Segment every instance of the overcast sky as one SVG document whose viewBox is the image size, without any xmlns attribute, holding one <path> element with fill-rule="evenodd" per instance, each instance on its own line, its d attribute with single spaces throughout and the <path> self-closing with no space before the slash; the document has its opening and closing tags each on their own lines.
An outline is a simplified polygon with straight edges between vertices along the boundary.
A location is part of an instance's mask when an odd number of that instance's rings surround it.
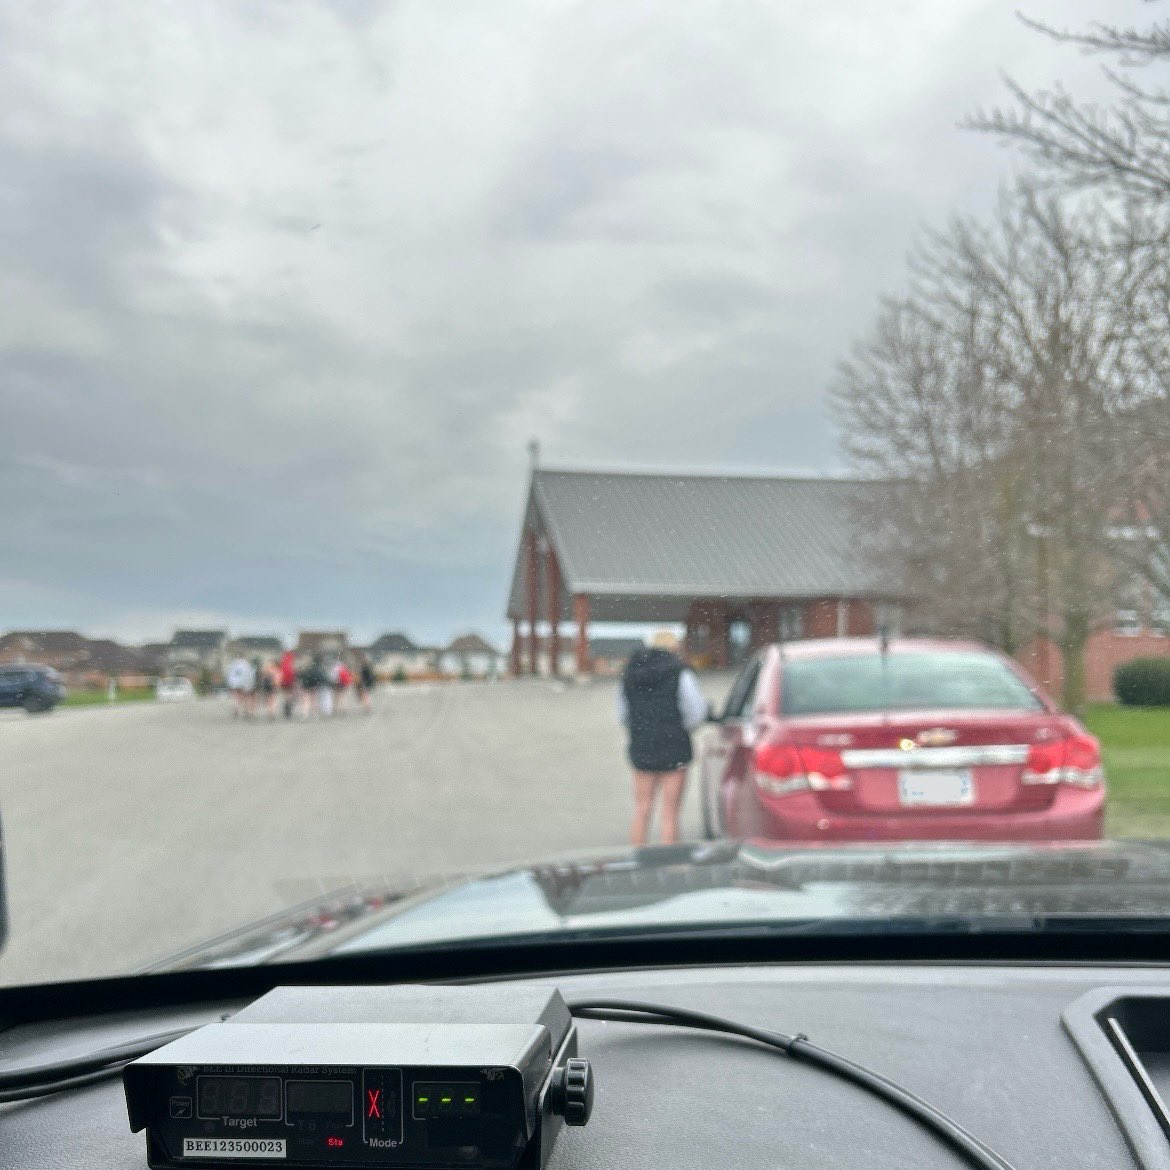
<svg viewBox="0 0 1170 1170">
<path fill-rule="evenodd" d="M 1002 68 L 1031 85 L 1062 78 L 1078 93 L 1100 91 L 1096 64 L 1021 27 L 1011 2 L 976 0 L 839 0 L 813 5 L 760 0 L 339 0 L 335 2 L 2 2 L 0 16 L 0 627 L 70 627 L 132 639 L 166 637 L 175 623 L 226 623 L 240 633 L 340 624 L 360 638 L 398 627 L 430 640 L 477 626 L 498 638 L 525 485 L 527 439 L 539 435 L 548 465 L 706 467 L 815 474 L 840 470 L 824 401 L 835 363 L 868 321 L 880 292 L 898 289 L 915 227 L 988 206 L 1015 164 L 1005 148 L 955 125 L 969 111 L 1003 99 Z M 1092 16 L 1144 16 L 1138 0 L 1027 0 L 1029 14 L 1079 25 Z"/>
</svg>

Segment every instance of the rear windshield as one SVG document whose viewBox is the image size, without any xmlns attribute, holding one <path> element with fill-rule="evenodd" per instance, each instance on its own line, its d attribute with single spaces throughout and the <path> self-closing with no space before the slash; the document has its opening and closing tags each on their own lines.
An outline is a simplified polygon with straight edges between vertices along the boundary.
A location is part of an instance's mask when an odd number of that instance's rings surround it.
<svg viewBox="0 0 1170 1170">
<path fill-rule="evenodd" d="M 914 652 L 787 660 L 782 669 L 782 711 L 793 715 L 911 709 L 962 709 L 983 708 L 1029 710 L 1042 709 L 1042 704 L 1007 666 L 991 655 L 976 652 L 918 653 Z"/>
</svg>

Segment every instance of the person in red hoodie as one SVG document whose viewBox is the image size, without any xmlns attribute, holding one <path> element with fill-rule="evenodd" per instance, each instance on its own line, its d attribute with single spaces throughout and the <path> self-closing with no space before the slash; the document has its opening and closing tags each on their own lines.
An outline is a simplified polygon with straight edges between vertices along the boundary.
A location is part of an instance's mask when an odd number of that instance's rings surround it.
<svg viewBox="0 0 1170 1170">
<path fill-rule="evenodd" d="M 282 695 L 283 713 L 286 719 L 291 718 L 296 705 L 298 680 L 294 653 L 290 650 L 286 650 L 281 657 L 278 669 L 279 675 L 279 684 Z"/>
<path fill-rule="evenodd" d="M 337 713 L 344 714 L 347 706 L 346 695 L 354 680 L 354 675 L 344 660 L 340 659 L 333 666 L 331 679 L 335 692 Z"/>
</svg>

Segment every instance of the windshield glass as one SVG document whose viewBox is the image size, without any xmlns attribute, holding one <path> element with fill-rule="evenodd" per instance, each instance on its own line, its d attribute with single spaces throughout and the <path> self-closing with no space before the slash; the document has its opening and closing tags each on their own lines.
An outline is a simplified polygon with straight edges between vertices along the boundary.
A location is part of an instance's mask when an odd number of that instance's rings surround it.
<svg viewBox="0 0 1170 1170">
<path fill-rule="evenodd" d="M 956 652 L 944 654 L 876 654 L 786 661 L 782 668 L 782 712 L 793 715 L 909 709 L 939 710 L 981 708 L 1036 711 L 1043 708 L 1039 700 L 1006 665 L 988 654 Z"/>
<path fill-rule="evenodd" d="M 198 3 L 0 1 L 0 986 L 410 947 L 636 932 L 903 930 L 1044 930 L 1052 918 L 1170 925 L 1170 223 L 1170 0 L 901 0 L 589 3 L 585 0 L 202 0 Z"/>
</svg>

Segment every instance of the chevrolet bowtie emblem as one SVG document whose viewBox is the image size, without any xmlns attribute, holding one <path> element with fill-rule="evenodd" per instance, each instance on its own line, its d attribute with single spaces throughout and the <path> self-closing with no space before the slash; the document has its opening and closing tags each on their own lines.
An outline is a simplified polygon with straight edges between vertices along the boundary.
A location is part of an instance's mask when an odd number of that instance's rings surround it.
<svg viewBox="0 0 1170 1170">
<path fill-rule="evenodd" d="M 917 735 L 917 743 L 923 746 L 944 746 L 954 743 L 958 734 L 952 729 L 940 727 L 924 730 Z"/>
</svg>

